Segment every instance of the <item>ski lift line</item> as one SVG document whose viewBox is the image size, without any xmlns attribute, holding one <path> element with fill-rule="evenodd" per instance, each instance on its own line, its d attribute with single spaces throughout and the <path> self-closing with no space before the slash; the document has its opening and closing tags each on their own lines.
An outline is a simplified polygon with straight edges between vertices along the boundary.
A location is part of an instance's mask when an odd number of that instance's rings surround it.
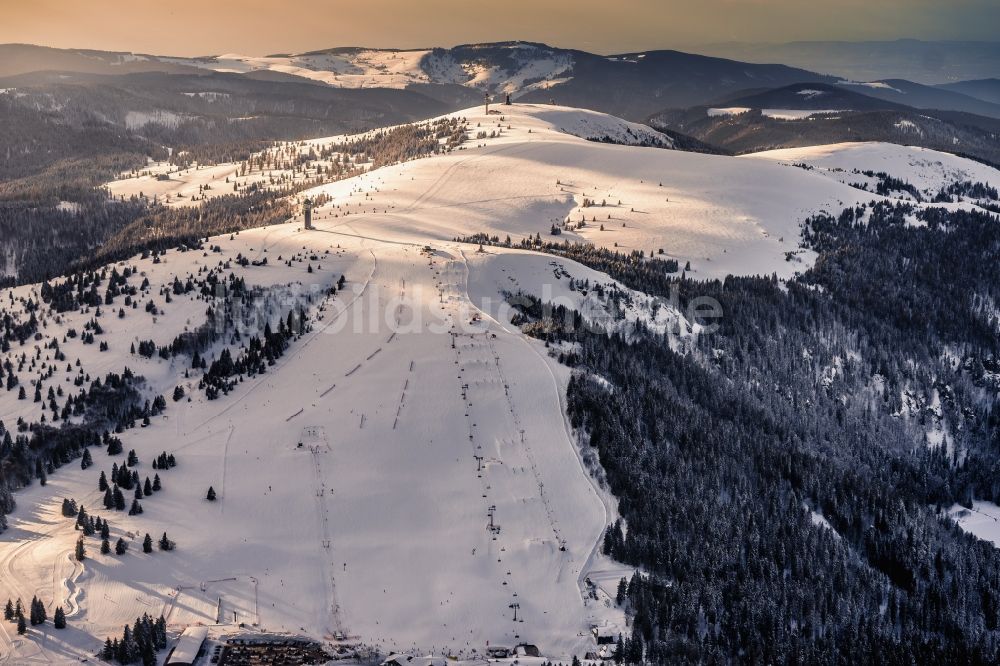
<svg viewBox="0 0 1000 666">
<path fill-rule="evenodd" d="M 499 547 L 501 552 L 505 552 L 505 546 L 502 546 L 500 526 L 494 524 L 493 519 L 496 509 L 496 504 L 489 504 L 488 509 L 488 514 L 490 518 L 490 523 L 487 527 L 487 531 L 492 534 L 492 541 L 496 541 Z M 482 497 L 489 503 L 488 491 L 492 488 L 488 481 L 484 478 L 482 462 L 484 457 L 475 452 L 482 447 L 478 445 L 474 450 L 474 455 L 477 461 L 477 475 L 479 476 L 482 489 Z M 470 412 L 466 414 L 468 424 L 470 429 L 470 441 L 474 442 L 474 438 L 471 433 L 472 429 L 472 417 Z M 513 579 L 509 580 L 505 579 L 501 585 L 513 587 Z M 468 390 L 468 384 L 462 384 L 463 394 L 463 398 L 465 398 L 465 391 Z M 461 351 L 456 349 L 456 357 L 461 356 Z M 501 460 L 490 458 L 494 461 L 503 464 Z M 517 597 L 517 593 L 515 590 L 512 596 Z M 473 339 L 471 346 L 476 346 Z"/>
<path fill-rule="evenodd" d="M 321 393 L 319 397 L 324 397 L 328 394 L 335 388 L 336 388 L 336 384 L 333 384 L 328 388 Z"/>
<path fill-rule="evenodd" d="M 300 415 L 304 412 L 304 408 L 300 408 L 299 410 L 285 419 L 286 422 L 290 422 L 293 419 Z"/>
<path fill-rule="evenodd" d="M 321 553 L 329 550 L 332 546 L 328 516 L 328 509 L 325 505 L 322 491 L 324 487 L 324 475 L 322 469 L 322 460 L 317 450 L 311 448 L 311 455 L 313 459 L 313 469 L 317 492 L 316 496 L 317 516 L 319 523 L 321 535 L 320 543 Z M 326 588 L 328 596 L 327 600 L 334 625 L 333 629 L 338 632 L 344 632 L 340 615 L 336 591 L 336 582 L 331 570 Z"/>
<path fill-rule="evenodd" d="M 227 436 L 224 447 L 223 460 L 223 466 L 220 499 L 225 497 L 226 480 L 228 464 L 228 451 L 231 440 L 235 430 L 235 426 L 230 426 L 229 434 Z M 220 505 L 221 512 L 224 513 L 225 509 L 225 502 L 221 502 Z"/>
<path fill-rule="evenodd" d="M 514 424 L 521 436 L 521 440 L 531 468 L 539 487 L 539 492 L 550 518 L 550 523 L 552 520 L 551 516 L 552 510 L 548 498 L 544 491 L 544 484 L 542 480 L 531 448 L 525 436 L 525 431 L 521 426 L 520 420 L 517 415 L 510 396 L 507 392 L 506 397 Z M 496 360 L 496 370 L 500 377 L 503 384 L 508 385 L 499 362 L 499 357 L 496 353 L 491 340 L 489 342 L 490 350 L 494 353 Z M 559 535 L 558 532 L 553 523 L 552 527 L 558 539 Z"/>
<path fill-rule="evenodd" d="M 537 356 L 548 372 L 556 391 L 563 419 L 564 430 L 569 444 L 572 448 L 573 434 L 568 418 L 563 394 L 559 387 L 559 383 L 544 357 L 520 334 L 509 329 L 501 322 L 479 308 L 484 315 L 493 321 L 505 332 L 513 336 Z M 583 475 L 588 479 L 592 490 L 604 509 L 605 519 L 605 528 L 611 525 L 613 512 L 606 499 L 600 492 L 591 476 L 587 471 L 578 453 L 574 448 L 574 453 Z M 578 579 L 578 586 L 586 604 L 586 594 L 584 588 L 583 580 L 599 553 L 603 540 L 603 529 L 601 534 L 595 542 L 588 555 L 587 559 L 580 568 Z M 463 259 L 467 275 L 468 269 L 468 260 L 462 248 L 459 251 Z"/>
<path fill-rule="evenodd" d="M 355 373 L 357 370 L 361 368 L 362 364 L 360 363 L 353 368 L 348 372 L 345 375 L 345 377 L 348 377 Z"/>
<path fill-rule="evenodd" d="M 525 431 L 516 412 L 509 390 L 505 390 L 505 397 L 515 427 L 521 436 L 521 443 L 538 486 L 539 495 L 543 503 L 544 509 L 552 531 L 557 543 L 562 543 L 563 539 L 554 519 L 555 512 L 551 505 L 550 499 L 544 490 L 544 485 L 531 448 L 525 437 Z M 488 348 L 494 359 L 496 373 L 500 378 L 500 382 L 506 389 L 509 385 L 500 364 L 500 357 L 491 338 L 487 337 L 486 342 Z M 462 256 L 465 261 L 465 267 L 467 271 L 467 259 L 462 250 Z M 505 332 L 507 329 L 501 325 Z M 488 315 L 480 309 L 484 315 Z M 472 436 L 470 431 L 470 440 Z"/>
</svg>

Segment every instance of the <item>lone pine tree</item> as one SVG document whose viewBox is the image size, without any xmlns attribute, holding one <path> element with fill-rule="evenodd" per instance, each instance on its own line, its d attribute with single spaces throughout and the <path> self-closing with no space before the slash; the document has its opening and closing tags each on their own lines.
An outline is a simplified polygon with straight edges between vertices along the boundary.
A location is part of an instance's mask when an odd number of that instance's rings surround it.
<svg viewBox="0 0 1000 666">
<path fill-rule="evenodd" d="M 64 611 L 62 606 L 58 606 L 54 613 L 53 620 L 53 624 L 56 629 L 62 629 L 66 627 L 66 620 Z"/>
<path fill-rule="evenodd" d="M 43 602 L 36 597 L 32 598 L 29 611 L 29 618 L 31 626 L 36 626 L 44 623 L 47 618 L 47 613 Z"/>
</svg>

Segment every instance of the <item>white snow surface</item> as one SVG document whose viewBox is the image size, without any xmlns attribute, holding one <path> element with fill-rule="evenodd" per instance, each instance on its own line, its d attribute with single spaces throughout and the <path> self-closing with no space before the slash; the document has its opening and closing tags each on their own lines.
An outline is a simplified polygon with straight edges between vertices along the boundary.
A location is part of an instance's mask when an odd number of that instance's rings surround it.
<svg viewBox="0 0 1000 666">
<path fill-rule="evenodd" d="M 901 94 L 905 94 L 900 90 L 885 82 L 880 81 L 866 82 L 862 82 L 846 80 L 840 80 L 837 85 L 847 85 L 872 88 L 873 89 L 879 89 L 890 90 Z"/>
<path fill-rule="evenodd" d="M 39 595 L 48 608 L 65 607 L 72 630 L 39 629 L 22 638 L 0 622 L 0 663 L 62 662 L 91 656 L 101 643 L 144 612 L 166 615 L 173 636 L 192 624 L 231 631 L 231 617 L 252 627 L 331 640 L 340 632 L 382 652 L 450 654 L 466 660 L 487 644 L 537 643 L 547 658 L 564 661 L 594 648 L 590 626 L 627 632 L 621 611 L 607 602 L 616 580 L 629 571 L 599 556 L 597 546 L 605 526 L 615 518 L 615 501 L 594 480 L 565 419 L 563 400 L 569 372 L 511 324 L 501 293 L 518 291 L 569 303 L 601 321 L 600 299 L 568 287 L 570 277 L 609 284 L 607 276 L 550 255 L 454 243 L 452 238 L 482 232 L 522 239 L 570 219 L 574 227 L 553 238 L 648 252 L 661 247 L 699 278 L 773 272 L 786 277 L 809 266 L 810 255 L 796 252 L 799 222 L 808 215 L 878 198 L 815 171 L 806 171 L 765 155 L 737 158 L 589 141 L 567 132 L 628 137 L 643 129 L 601 114 L 549 106 L 513 105 L 487 117 L 481 108 L 462 111 L 472 136 L 463 149 L 372 171 L 307 191 L 332 197 L 314 212 L 315 231 L 301 231 L 301 220 L 210 240 L 222 253 L 169 251 L 161 263 L 135 258 L 127 262 L 148 278 L 160 315 L 129 309 L 121 320 L 107 307 L 101 320 L 108 353 L 70 337 L 60 346 L 94 378 L 127 366 L 147 379 L 149 393 L 168 396 L 181 384 L 190 398 L 174 403 L 148 427 L 123 433 L 125 450 L 136 449 L 143 478 L 154 454 L 175 453 L 179 467 L 161 473 L 164 490 L 143 501 L 144 515 L 131 517 L 101 509 L 96 477 L 113 462 L 101 449 L 93 449 L 95 467 L 68 466 L 16 495 L 18 506 L 0 543 L 0 598 Z M 130 355 L 129 345 L 147 339 L 162 345 L 204 321 L 206 301 L 185 295 L 165 304 L 158 288 L 239 255 L 269 263 L 225 269 L 253 286 L 320 294 L 343 274 L 348 286 L 332 299 L 319 296 L 312 304 L 313 331 L 298 339 L 275 365 L 216 401 L 206 401 L 183 356 L 170 361 Z M 74 497 L 131 544 L 126 556 L 101 555 L 93 538 L 83 563 L 70 559 L 77 533 L 59 511 L 62 497 Z M 695 334 L 677 312 L 638 298 L 611 326 L 627 329 L 636 320 L 663 331 L 678 348 Z M 0 390 L 0 418 L 8 425 L 39 419 L 43 405 Z M 47 336 L 82 329 L 95 312 L 66 312 L 59 322 L 44 312 Z M 141 553 L 141 535 L 165 532 L 178 543 L 175 552 Z M 224 179 L 237 165 L 191 169 L 202 185 Z M 67 386 L 80 370 L 59 363 L 45 386 Z M 35 285 L 0 292 L 3 302 L 37 293 Z M 214 504 L 203 499 L 210 484 L 220 496 Z M 590 600 L 586 578 L 604 592 Z M 488 531 L 490 506 L 500 533 Z M 9 355 L 34 352 L 32 341 Z"/>
<path fill-rule="evenodd" d="M 316 210 L 313 217 L 344 225 L 362 215 L 384 233 L 398 234 L 416 242 L 426 238 L 447 239 L 483 231 L 516 241 L 529 235 L 547 236 L 553 224 L 572 223 L 556 240 L 582 241 L 617 250 L 653 252 L 691 264 L 692 274 L 704 278 L 722 278 L 729 274 L 776 274 L 786 278 L 809 267 L 812 255 L 797 248 L 800 221 L 821 210 L 837 211 L 878 197 L 813 173 L 766 161 L 588 141 L 572 133 L 642 143 L 665 135 L 601 113 L 548 105 L 493 105 L 488 117 L 481 106 L 451 114 L 468 120 L 470 140 L 457 151 L 374 170 L 355 178 L 329 183 L 302 195 L 328 194 L 333 201 Z M 202 183 L 213 186 L 204 196 L 215 196 L 232 190 L 223 180 L 236 174 L 237 164 L 189 169 L 162 182 L 151 176 L 124 179 L 108 185 L 114 195 L 184 192 L 186 206 Z M 496 133 L 494 138 L 476 139 L 478 133 Z M 587 226 L 575 228 L 585 218 Z M 585 199 L 596 204 L 584 207 Z"/>
<path fill-rule="evenodd" d="M 831 116 L 842 112 L 845 110 L 825 110 L 791 109 L 762 109 L 761 113 L 766 117 L 782 120 L 803 120 L 815 117 Z"/>
<path fill-rule="evenodd" d="M 1000 171 L 978 162 L 951 154 L 925 148 L 877 142 L 844 143 L 774 150 L 752 154 L 746 158 L 790 164 L 809 164 L 818 172 L 843 182 L 862 182 L 866 178 L 853 171 L 866 171 L 883 172 L 910 183 L 923 193 L 930 195 L 938 192 L 942 186 L 963 181 L 981 182 L 1000 189 Z"/>
<path fill-rule="evenodd" d="M 614 501 L 590 482 L 561 411 L 568 371 L 501 317 L 504 267 L 512 259 L 524 290 L 542 292 L 552 257 L 439 242 L 413 244 L 360 219 L 350 226 L 322 223 L 311 233 L 293 223 L 210 239 L 223 253 L 170 252 L 160 264 L 134 259 L 164 312 L 155 317 L 140 310 L 102 318 L 109 353 L 70 339 L 62 348 L 94 376 L 127 366 L 148 379 L 150 392 L 169 395 L 175 385 L 183 384 L 193 400 L 174 403 L 150 427 L 124 432 L 125 448 L 137 450 L 143 478 L 152 457 L 164 449 L 178 456 L 178 468 L 160 472 L 164 490 L 143 501 L 144 515 L 132 517 L 100 508 L 97 477 L 113 460 L 94 448 L 95 466 L 86 471 L 73 463 L 17 495 L 18 506 L 0 543 L 0 597 L 42 598 L 48 607 L 65 606 L 72 631 L 41 629 L 17 638 L 6 623 L 0 630 L 0 652 L 12 663 L 83 658 L 141 613 L 165 614 L 172 634 L 197 624 L 235 631 L 237 621 L 268 631 L 300 633 L 326 641 L 341 633 L 381 651 L 435 651 L 467 658 L 488 644 L 537 643 L 547 656 L 563 659 L 593 648 L 590 625 L 624 627 L 620 610 L 584 596 L 584 580 L 595 562 L 608 569 L 595 550 L 606 525 L 614 516 Z M 150 338 L 162 345 L 203 317 L 205 301 L 183 295 L 165 305 L 157 295 L 160 285 L 238 255 L 269 259 L 269 266 L 232 267 L 252 285 L 330 285 L 343 273 L 349 284 L 336 298 L 314 303 L 315 330 L 296 341 L 274 367 L 216 401 L 208 401 L 184 372 L 189 363 L 128 355 L 129 344 Z M 99 555 L 99 541 L 88 539 L 88 558 L 79 564 L 70 558 L 78 532 L 58 511 L 62 497 L 72 497 L 112 522 L 112 542 L 122 535 L 131 545 L 125 556 Z M 42 406 L 1 393 L 0 419 L 38 418 Z M 165 532 L 179 545 L 173 552 L 141 553 L 142 534 Z M 58 328 L 80 327 L 94 312 L 65 314 Z M 560 262 L 570 276 L 601 277 L 569 261 Z M 286 266 L 282 260 L 301 252 L 318 255 Z M 59 367 L 49 383 L 57 386 L 71 377 Z M 215 503 L 203 499 L 210 484 L 219 494 Z M 490 506 L 501 531 L 488 531 Z M 31 286 L 13 290 L 18 297 L 38 290 Z M 512 623 L 514 602 L 524 622 Z"/>
</svg>

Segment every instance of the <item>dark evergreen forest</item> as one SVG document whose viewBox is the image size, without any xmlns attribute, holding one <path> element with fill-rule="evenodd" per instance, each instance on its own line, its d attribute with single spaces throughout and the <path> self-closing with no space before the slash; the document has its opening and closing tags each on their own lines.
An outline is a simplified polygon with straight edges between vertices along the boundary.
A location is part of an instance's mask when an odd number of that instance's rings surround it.
<svg viewBox="0 0 1000 666">
<path fill-rule="evenodd" d="M 623 637 L 618 660 L 782 663 L 995 663 L 1000 657 L 1000 550 L 961 531 L 943 510 L 978 499 L 1000 501 L 1000 365 L 997 299 L 1000 288 L 1000 227 L 989 213 L 915 209 L 905 205 L 876 204 L 812 218 L 803 227 L 803 243 L 820 253 L 814 268 L 787 284 L 769 276 L 700 283 L 675 274 L 673 265 L 621 255 L 617 261 L 587 252 L 573 253 L 576 260 L 594 264 L 632 288 L 667 297 L 671 288 L 680 291 L 682 304 L 697 296 L 714 296 L 725 310 L 716 333 L 701 336 L 688 353 L 673 352 L 660 335 L 643 329 L 609 335 L 579 325 L 579 314 L 522 305 L 525 320 L 554 319 L 554 325 L 527 327 L 549 338 L 577 343 L 559 356 L 576 370 L 568 391 L 570 417 L 582 443 L 598 453 L 611 490 L 620 500 L 621 519 L 605 536 L 604 551 L 641 571 L 621 587 L 620 600 L 633 619 L 633 634 Z M 932 431 L 948 432 L 947 445 L 928 437 Z"/>
</svg>

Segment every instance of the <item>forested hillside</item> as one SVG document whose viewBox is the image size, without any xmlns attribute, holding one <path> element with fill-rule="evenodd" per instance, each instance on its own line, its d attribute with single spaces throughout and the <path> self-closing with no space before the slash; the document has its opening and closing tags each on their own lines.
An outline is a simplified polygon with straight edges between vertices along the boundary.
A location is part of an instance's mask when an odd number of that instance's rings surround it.
<svg viewBox="0 0 1000 666">
<path fill-rule="evenodd" d="M 645 571 L 622 586 L 619 599 L 634 617 L 633 634 L 623 643 L 623 659 L 675 660 L 825 663 L 962 663 L 995 661 L 1000 655 L 1000 556 L 994 547 L 961 532 L 943 512 L 954 503 L 1000 499 L 1000 338 L 997 312 L 1000 229 L 990 214 L 879 204 L 811 218 L 804 227 L 803 242 L 820 253 L 814 268 L 785 286 L 766 276 L 707 283 L 669 276 L 672 268 L 649 260 L 644 271 L 623 256 L 617 266 L 603 261 L 600 266 L 629 286 L 668 298 L 676 288 L 682 302 L 710 295 L 725 312 L 715 333 L 701 335 L 691 354 L 675 353 L 659 336 L 639 328 L 624 338 L 558 324 L 529 329 L 577 344 L 560 357 L 577 370 L 569 388 L 569 416 L 584 445 L 597 450 L 623 517 L 606 535 L 604 551 Z M 570 313 L 540 307 L 526 309 L 527 318 L 574 322 Z"/>
<path fill-rule="evenodd" d="M 68 271 L 96 266 L 140 252 L 160 251 L 180 244 L 195 245 L 202 237 L 283 222 L 294 216 L 294 206 L 289 197 L 307 188 L 355 176 L 366 170 L 415 159 L 458 147 L 467 139 L 465 124 L 454 120 L 409 124 L 333 141 L 323 146 L 294 142 L 273 143 L 261 141 L 206 143 L 169 155 L 130 131 L 116 133 L 105 125 L 95 124 L 99 136 L 125 138 L 121 148 L 89 144 L 89 135 L 82 138 L 79 146 L 41 145 L 49 125 L 64 127 L 57 119 L 39 120 L 24 108 L 16 111 L 26 124 L 39 123 L 36 149 L 42 153 L 34 174 L 0 183 L 0 285 L 41 281 Z M 139 174 L 147 163 L 144 147 L 179 171 L 227 160 L 239 162 L 239 173 L 254 175 L 258 180 L 240 187 L 226 179 L 226 191 L 218 196 L 193 198 L 187 206 L 169 207 L 156 196 L 136 195 L 115 197 L 98 184 L 122 173 Z M 50 155 L 64 150 L 79 157 L 56 159 Z M 90 148 L 100 153 L 93 159 L 82 158 Z M 31 141 L 26 134 L 17 140 Z"/>
<path fill-rule="evenodd" d="M 754 108 L 721 109 L 711 112 L 705 107 L 661 111 L 648 119 L 649 124 L 658 130 L 679 132 L 721 149 L 737 153 L 747 153 L 782 148 L 849 142 L 875 141 L 919 146 L 956 154 L 992 164 L 1000 164 L 1000 120 L 951 111 L 920 111 L 903 109 L 861 111 L 847 110 L 799 119 L 771 117 Z"/>
</svg>

